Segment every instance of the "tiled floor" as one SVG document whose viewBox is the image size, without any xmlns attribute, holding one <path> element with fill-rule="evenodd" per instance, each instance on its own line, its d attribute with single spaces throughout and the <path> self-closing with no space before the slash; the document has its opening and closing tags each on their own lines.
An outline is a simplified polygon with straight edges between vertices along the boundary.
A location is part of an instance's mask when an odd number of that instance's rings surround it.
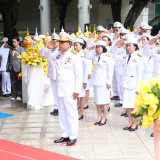
<svg viewBox="0 0 160 160">
<path fill-rule="evenodd" d="M 26 110 L 26 105 L 16 102 L 10 102 L 9 98 L 4 98 L 0 97 L 0 112 L 4 112 L 13 114 L 15 115 L 9 118 L 0 119 L 0 139 L 3 139 L 27 145 L 58 153 L 85 160 L 89 159 L 94 160 L 153 160 L 154 158 L 154 153 L 153 138 L 149 137 L 152 132 L 152 128 L 148 129 L 140 128 L 135 132 L 124 131 L 122 128 L 127 125 L 128 119 L 120 116 L 123 108 L 115 108 L 114 105 L 115 101 L 111 103 L 111 110 L 108 115 L 108 120 L 106 126 L 94 126 L 93 122 L 95 122 L 97 118 L 96 107 L 94 103 L 93 98 L 90 98 L 89 109 L 85 110 L 85 118 L 79 122 L 79 134 L 78 141 L 76 145 L 71 147 L 65 147 L 58 144 L 54 144 L 53 141 L 55 139 L 61 137 L 61 129 L 58 122 L 58 118 L 50 115 L 49 113 L 53 110 L 53 106 L 49 107 L 46 107 L 42 110 Z"/>
</svg>

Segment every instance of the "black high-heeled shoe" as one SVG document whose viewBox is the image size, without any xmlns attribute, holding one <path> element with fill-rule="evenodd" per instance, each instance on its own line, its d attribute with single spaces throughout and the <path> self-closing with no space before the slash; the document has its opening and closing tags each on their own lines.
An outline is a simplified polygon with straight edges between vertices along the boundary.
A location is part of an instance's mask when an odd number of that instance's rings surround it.
<svg viewBox="0 0 160 160">
<path fill-rule="evenodd" d="M 121 116 L 124 116 L 128 113 L 126 112 L 124 113 L 122 113 Z"/>
<path fill-rule="evenodd" d="M 130 129 L 132 126 L 128 127 L 124 127 L 123 130 L 130 130 Z"/>
<path fill-rule="evenodd" d="M 106 124 L 107 120 L 107 118 L 104 123 L 101 123 L 100 121 L 99 126 L 102 126 Z"/>
<path fill-rule="evenodd" d="M 84 106 L 84 110 L 89 108 L 88 104 L 85 108 Z"/>
<path fill-rule="evenodd" d="M 110 110 L 110 106 L 108 109 L 108 113 Z"/>
<path fill-rule="evenodd" d="M 99 122 L 95 122 L 94 125 L 100 125 L 98 124 L 102 121 L 100 120 Z"/>
<path fill-rule="evenodd" d="M 79 119 L 79 120 L 83 119 L 83 114 Z"/>
<path fill-rule="evenodd" d="M 134 131 L 138 129 L 138 125 L 137 124 L 136 128 L 130 128 L 129 131 Z"/>
</svg>

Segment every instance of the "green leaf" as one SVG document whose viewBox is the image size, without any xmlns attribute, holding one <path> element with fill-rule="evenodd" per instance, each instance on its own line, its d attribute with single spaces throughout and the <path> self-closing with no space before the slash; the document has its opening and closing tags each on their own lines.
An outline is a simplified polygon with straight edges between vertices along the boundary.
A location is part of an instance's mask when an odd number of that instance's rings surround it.
<svg viewBox="0 0 160 160">
<path fill-rule="evenodd" d="M 140 117 L 139 113 L 138 115 L 137 112 L 133 112 L 132 110 L 131 115 L 134 119 L 135 118 Z"/>
<path fill-rule="evenodd" d="M 143 116 L 144 113 L 148 113 L 147 112 L 148 109 L 142 108 L 139 115 L 142 116 Z"/>
<path fill-rule="evenodd" d="M 138 125 L 140 125 L 141 127 L 142 123 L 142 119 L 141 117 L 138 121 Z"/>
<path fill-rule="evenodd" d="M 148 109 L 149 105 L 143 105 L 141 106 L 145 109 Z"/>
</svg>

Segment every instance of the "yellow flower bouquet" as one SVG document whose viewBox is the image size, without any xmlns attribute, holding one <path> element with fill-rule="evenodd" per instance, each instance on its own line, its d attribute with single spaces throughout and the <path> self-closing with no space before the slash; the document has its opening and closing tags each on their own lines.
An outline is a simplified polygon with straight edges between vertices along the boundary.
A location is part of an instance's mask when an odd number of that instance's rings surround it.
<svg viewBox="0 0 160 160">
<path fill-rule="evenodd" d="M 153 122 L 157 119 L 158 119 L 158 123 L 160 123 L 160 74 L 158 77 L 154 78 L 150 81 L 145 80 L 141 81 L 139 88 L 135 91 L 139 93 L 138 94 L 136 98 L 134 99 L 134 103 L 135 107 L 133 111 L 132 112 L 132 117 L 137 118 L 139 118 L 138 124 L 142 126 L 142 127 L 149 128 Z"/>
<path fill-rule="evenodd" d="M 39 66 L 37 65 L 43 66 L 44 70 L 44 74 L 47 74 L 48 70 L 47 71 L 48 63 L 47 59 L 45 59 L 45 57 L 41 55 L 38 54 L 40 51 L 42 47 L 41 41 L 37 46 L 28 48 L 26 49 L 26 53 L 25 51 L 22 55 L 17 56 L 20 61 L 25 65 Z"/>
<path fill-rule="evenodd" d="M 27 51 L 25 52 L 21 55 L 18 56 L 18 60 L 19 58 L 21 62 L 25 65 L 31 65 L 36 66 L 40 65 L 42 66 L 46 65 L 47 61 L 44 57 L 44 56 L 37 54 L 39 53 L 39 49 L 36 47 L 32 47 L 25 50 Z"/>
</svg>

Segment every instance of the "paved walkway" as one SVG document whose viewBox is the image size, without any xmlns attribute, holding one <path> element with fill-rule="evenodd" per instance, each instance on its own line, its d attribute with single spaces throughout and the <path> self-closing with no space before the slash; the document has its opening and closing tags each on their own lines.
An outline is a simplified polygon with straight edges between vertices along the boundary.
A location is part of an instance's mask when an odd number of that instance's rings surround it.
<svg viewBox="0 0 160 160">
<path fill-rule="evenodd" d="M 97 116 L 96 107 L 94 103 L 93 98 L 90 98 L 89 109 L 85 110 L 85 118 L 79 122 L 79 135 L 77 145 L 70 147 L 61 146 L 60 144 L 54 144 L 53 141 L 55 139 L 61 137 L 61 129 L 58 122 L 58 118 L 50 115 L 49 113 L 53 110 L 53 106 L 49 107 L 46 107 L 42 110 L 26 110 L 26 105 L 18 102 L 13 102 L 11 103 L 9 98 L 0 97 L 0 112 L 2 112 L 14 114 L 15 115 L 9 118 L 0 119 L 0 139 L 3 139 L 27 145 L 58 153 L 85 160 L 89 159 L 94 160 L 154 160 L 154 153 L 153 138 L 149 137 L 152 132 L 152 128 L 148 129 L 140 128 L 135 132 L 123 131 L 123 127 L 127 125 L 128 119 L 120 116 L 123 108 L 115 108 L 114 105 L 115 101 L 111 103 L 111 110 L 108 115 L 108 120 L 106 126 L 94 126 L 94 122 L 97 120 Z"/>
</svg>

